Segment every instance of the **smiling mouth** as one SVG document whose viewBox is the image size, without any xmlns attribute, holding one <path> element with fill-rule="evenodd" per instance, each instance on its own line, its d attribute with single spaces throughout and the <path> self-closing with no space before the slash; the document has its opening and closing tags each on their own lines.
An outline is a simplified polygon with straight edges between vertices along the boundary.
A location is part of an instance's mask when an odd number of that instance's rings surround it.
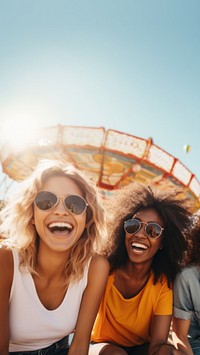
<svg viewBox="0 0 200 355">
<path fill-rule="evenodd" d="M 48 225 L 48 227 L 51 233 L 56 234 L 68 234 L 73 230 L 73 226 L 69 223 L 63 222 L 53 222 Z"/>
<path fill-rule="evenodd" d="M 132 248 L 134 251 L 141 252 L 146 250 L 149 248 L 145 245 L 140 243 L 132 242 L 134 243 L 131 243 Z"/>
</svg>

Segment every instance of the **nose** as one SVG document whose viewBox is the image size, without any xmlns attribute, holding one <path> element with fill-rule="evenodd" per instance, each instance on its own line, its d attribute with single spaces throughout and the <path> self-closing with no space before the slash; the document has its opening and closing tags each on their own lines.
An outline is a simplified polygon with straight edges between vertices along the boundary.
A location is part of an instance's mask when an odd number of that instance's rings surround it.
<svg viewBox="0 0 200 355">
<path fill-rule="evenodd" d="M 65 207 L 63 198 L 59 197 L 59 200 L 56 206 L 55 205 L 54 214 L 65 215 L 69 214 L 69 212 Z"/>
<path fill-rule="evenodd" d="M 146 226 L 146 223 L 144 222 L 140 222 L 140 227 L 138 231 L 137 230 L 136 234 L 143 234 L 141 235 L 146 236 L 146 228 L 145 230 Z"/>
</svg>

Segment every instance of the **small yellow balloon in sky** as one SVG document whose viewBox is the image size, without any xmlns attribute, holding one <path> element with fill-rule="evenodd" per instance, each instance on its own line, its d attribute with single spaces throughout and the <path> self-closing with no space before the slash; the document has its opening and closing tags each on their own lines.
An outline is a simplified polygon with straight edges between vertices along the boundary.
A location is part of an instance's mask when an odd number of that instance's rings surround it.
<svg viewBox="0 0 200 355">
<path fill-rule="evenodd" d="M 186 153 L 190 153 L 188 152 L 191 150 L 191 146 L 189 145 L 185 145 L 184 144 L 183 149 Z"/>
</svg>

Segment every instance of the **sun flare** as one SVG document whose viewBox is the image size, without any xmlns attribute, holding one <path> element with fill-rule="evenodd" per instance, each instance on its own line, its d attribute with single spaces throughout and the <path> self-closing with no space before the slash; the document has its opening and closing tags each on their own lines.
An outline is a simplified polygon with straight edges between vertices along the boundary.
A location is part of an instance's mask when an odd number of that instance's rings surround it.
<svg viewBox="0 0 200 355">
<path fill-rule="evenodd" d="M 13 119 L 4 124 L 2 129 L 1 130 L 1 141 L 2 145 L 7 144 L 14 152 L 24 150 L 27 146 L 32 144 L 36 141 L 37 137 L 37 124 L 32 120 L 25 118 L 16 118 L 18 119 Z"/>
</svg>

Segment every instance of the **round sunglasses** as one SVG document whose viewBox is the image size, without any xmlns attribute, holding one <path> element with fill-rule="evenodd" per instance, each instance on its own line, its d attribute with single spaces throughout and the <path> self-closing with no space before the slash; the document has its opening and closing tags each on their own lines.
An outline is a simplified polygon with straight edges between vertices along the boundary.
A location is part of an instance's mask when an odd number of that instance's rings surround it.
<svg viewBox="0 0 200 355">
<path fill-rule="evenodd" d="M 83 214 L 86 210 L 88 205 L 86 201 L 83 197 L 78 195 L 74 195 L 58 196 L 51 192 L 47 191 L 40 191 L 36 196 L 34 202 L 37 207 L 41 210 L 46 211 L 50 210 L 57 206 L 61 197 L 62 201 L 63 199 L 63 203 L 66 209 L 71 213 L 75 215 L 79 215 Z"/>
<path fill-rule="evenodd" d="M 135 234 L 142 228 L 142 224 L 146 224 L 145 225 L 144 229 L 146 234 L 149 238 L 155 239 L 160 237 L 164 229 L 158 223 L 154 222 L 150 222 L 146 223 L 147 222 L 142 222 L 135 218 L 133 218 L 124 222 L 124 229 L 127 234 Z"/>
</svg>

